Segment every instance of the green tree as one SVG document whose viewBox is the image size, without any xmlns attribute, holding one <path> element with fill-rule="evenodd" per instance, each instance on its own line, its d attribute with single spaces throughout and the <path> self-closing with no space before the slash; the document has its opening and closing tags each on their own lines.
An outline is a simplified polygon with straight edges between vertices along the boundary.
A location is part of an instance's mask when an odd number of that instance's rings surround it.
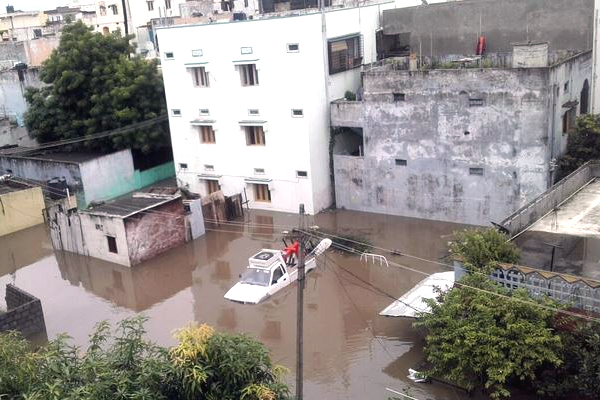
<svg viewBox="0 0 600 400">
<path fill-rule="evenodd" d="M 555 318 L 554 323 L 563 343 L 561 357 L 565 362 L 558 368 L 548 367 L 544 369 L 540 379 L 534 383 L 537 394 L 546 398 L 559 399 L 577 398 L 582 399 L 600 399 L 600 324 L 571 317 Z"/>
<path fill-rule="evenodd" d="M 181 330 L 176 334 L 179 344 L 170 351 L 171 360 L 176 367 L 176 380 L 182 382 L 185 399 L 204 398 L 210 400 L 269 400 L 282 399 L 288 397 L 288 389 L 280 379 L 285 370 L 271 363 L 268 351 L 262 344 L 247 336 L 224 333 L 215 333 L 213 329 L 205 325 L 198 327 L 192 327 Z"/>
<path fill-rule="evenodd" d="M 430 374 L 450 380 L 470 390 L 481 388 L 488 392 L 493 399 L 505 398 L 511 396 L 506 384 L 513 380 L 531 382 L 536 379 L 536 371 L 543 365 L 557 366 L 561 364 L 559 356 L 561 340 L 548 326 L 554 312 L 526 303 L 532 301 L 523 290 L 508 292 L 481 274 L 466 275 L 456 287 L 442 295 L 439 303 L 433 300 L 426 301 L 433 312 L 422 314 L 414 326 L 426 329 L 426 343 L 425 352 L 427 361 L 431 364 Z M 513 298 L 501 298 L 493 293 Z"/>
<path fill-rule="evenodd" d="M 59 46 L 42 65 L 39 78 L 48 85 L 41 88 L 28 88 L 25 95 L 30 108 L 25 116 L 25 123 L 30 133 L 41 143 L 65 139 L 77 138 L 147 120 L 165 113 L 166 107 L 163 84 L 155 61 L 147 61 L 137 56 L 129 58 L 133 49 L 129 42 L 130 37 L 121 37 L 118 32 L 107 36 L 96 33 L 80 21 L 64 26 Z M 103 139 L 84 142 L 72 147 L 105 152 L 130 147 L 147 153 L 170 144 L 168 125 L 165 122 L 130 133 Z"/>
<path fill-rule="evenodd" d="M 144 317 L 135 317 L 120 322 L 114 335 L 106 322 L 99 323 L 90 337 L 90 345 L 86 351 L 70 345 L 66 336 L 60 336 L 38 351 L 32 352 L 24 339 L 15 333 L 0 334 L 0 399 L 23 400 L 61 400 L 65 399 L 90 400 L 149 400 L 208 399 L 279 400 L 287 397 L 288 389 L 280 380 L 281 367 L 272 364 L 267 349 L 260 343 L 246 336 L 216 333 L 209 326 L 193 327 L 182 330 L 177 336 L 181 343 L 170 349 L 158 346 L 144 339 Z"/>
<path fill-rule="evenodd" d="M 454 232 L 454 238 L 449 244 L 449 250 L 452 256 L 456 256 L 461 259 L 465 268 L 471 272 L 490 272 L 494 262 L 517 263 L 520 258 L 520 250 L 510 241 L 508 236 L 494 229 L 490 228 L 488 229 L 477 229 Z"/>
<path fill-rule="evenodd" d="M 587 114 L 577 118 L 576 127 L 573 132 L 569 133 L 566 152 L 559 160 L 559 170 L 557 176 L 557 181 L 570 174 L 589 160 L 600 159 L 600 115 Z"/>
</svg>

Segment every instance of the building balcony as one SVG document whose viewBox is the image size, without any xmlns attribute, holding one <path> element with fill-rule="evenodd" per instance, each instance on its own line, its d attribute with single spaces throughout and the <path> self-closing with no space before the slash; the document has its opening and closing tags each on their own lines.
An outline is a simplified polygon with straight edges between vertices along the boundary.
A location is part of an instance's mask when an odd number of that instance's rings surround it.
<svg viewBox="0 0 600 400">
<path fill-rule="evenodd" d="M 362 119 L 363 101 L 349 101 L 342 99 L 331 102 L 330 106 L 331 120 L 331 127 L 362 127 Z"/>
</svg>

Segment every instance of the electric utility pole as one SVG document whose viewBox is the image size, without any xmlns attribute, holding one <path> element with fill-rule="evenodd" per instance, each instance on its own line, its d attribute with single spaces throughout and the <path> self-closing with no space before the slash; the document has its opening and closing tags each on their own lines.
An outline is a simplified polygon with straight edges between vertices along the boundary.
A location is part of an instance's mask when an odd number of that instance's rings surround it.
<svg viewBox="0 0 600 400">
<path fill-rule="evenodd" d="M 304 204 L 299 204 L 300 225 L 300 229 L 297 236 L 299 245 L 298 254 L 298 271 L 297 294 L 297 355 L 296 378 L 296 400 L 303 400 L 303 295 L 305 279 L 304 250 L 304 236 L 301 230 L 303 228 L 302 224 L 304 215 Z"/>
</svg>

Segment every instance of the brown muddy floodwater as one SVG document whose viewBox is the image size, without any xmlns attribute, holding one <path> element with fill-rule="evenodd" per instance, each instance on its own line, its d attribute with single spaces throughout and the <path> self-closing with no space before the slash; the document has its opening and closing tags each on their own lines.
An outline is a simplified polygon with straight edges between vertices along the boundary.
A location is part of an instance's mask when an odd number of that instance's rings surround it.
<svg viewBox="0 0 600 400">
<path fill-rule="evenodd" d="M 247 264 L 247 258 L 261 248 L 281 248 L 281 230 L 297 226 L 298 215 L 252 211 L 236 223 L 209 230 L 206 236 L 132 268 L 67 253 L 53 252 L 44 225 L 0 238 L 0 287 L 11 282 L 42 300 L 49 339 L 64 331 L 71 336 L 74 344 L 84 346 L 95 323 L 101 320 L 116 321 L 140 313 L 150 317 L 146 325 L 150 339 L 162 345 L 173 345 L 172 331 L 192 321 L 209 324 L 220 330 L 248 333 L 271 348 L 273 361 L 289 368 L 288 383 L 294 384 L 296 286 L 288 287 L 260 305 L 244 305 L 226 301 L 222 296 L 236 281 Z M 316 270 L 308 274 L 305 295 L 304 377 L 305 399 L 386 399 L 391 396 L 386 387 L 401 391 L 406 387 L 411 396 L 418 399 L 467 399 L 466 392 L 440 384 L 414 384 L 406 378 L 408 368 L 418 365 L 422 358 L 422 340 L 412 327 L 410 320 L 382 317 L 377 314 L 393 300 L 376 291 L 364 281 L 394 296 L 400 296 L 423 278 L 421 274 L 397 267 L 361 262 L 358 256 L 328 251 Z M 338 210 L 305 219 L 305 226 L 316 224 L 331 231 L 363 237 L 374 245 L 429 260 L 443 261 L 450 234 L 463 226 L 454 224 Z M 448 268 L 410 257 L 383 253 L 390 260 L 427 273 L 440 272 Z"/>
</svg>

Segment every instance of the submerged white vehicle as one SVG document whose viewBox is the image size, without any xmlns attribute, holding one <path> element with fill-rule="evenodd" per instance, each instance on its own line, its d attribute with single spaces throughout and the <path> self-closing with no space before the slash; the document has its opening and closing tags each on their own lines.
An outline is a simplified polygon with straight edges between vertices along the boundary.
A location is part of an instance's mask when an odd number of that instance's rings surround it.
<svg viewBox="0 0 600 400">
<path fill-rule="evenodd" d="M 264 249 L 249 258 L 249 265 L 241 276 L 241 280 L 236 283 L 223 297 L 234 302 L 256 304 L 271 296 L 298 279 L 297 259 L 299 246 L 297 242 L 283 250 Z M 316 256 L 320 255 L 331 246 L 331 239 L 325 238 L 305 256 L 305 271 L 308 272 L 316 267 Z"/>
</svg>

